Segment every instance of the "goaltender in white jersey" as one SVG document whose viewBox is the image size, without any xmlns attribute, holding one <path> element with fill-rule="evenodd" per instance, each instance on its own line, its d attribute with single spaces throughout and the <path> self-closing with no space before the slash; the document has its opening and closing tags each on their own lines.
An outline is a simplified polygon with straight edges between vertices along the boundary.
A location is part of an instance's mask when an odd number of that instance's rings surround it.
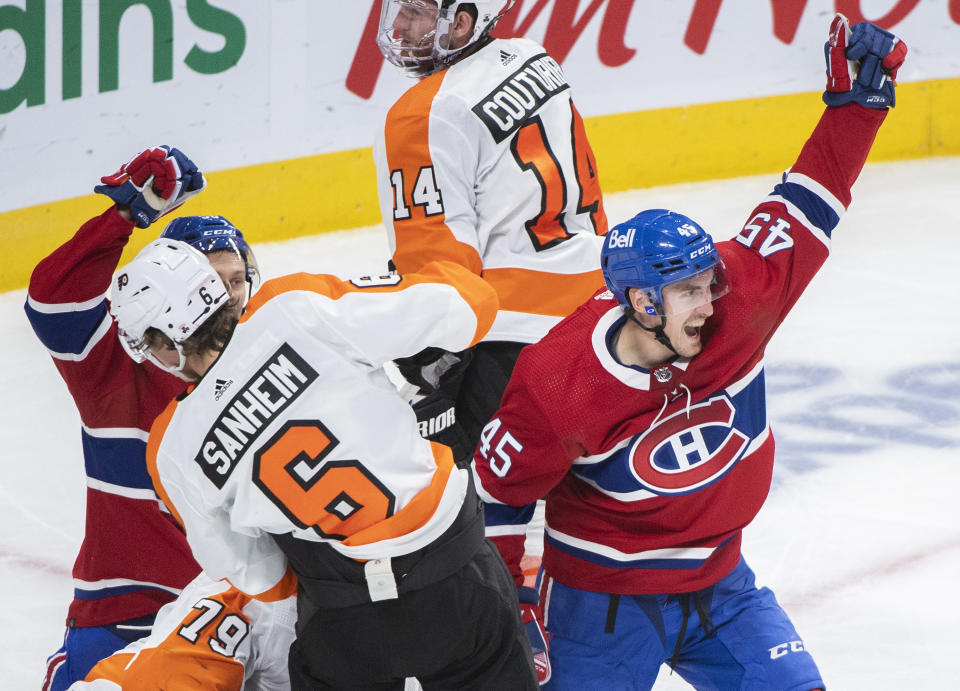
<svg viewBox="0 0 960 691">
<path fill-rule="evenodd" d="M 239 324 L 230 315 L 225 287 L 204 256 L 186 244 L 160 240 L 148 246 L 116 277 L 111 309 L 127 337 L 140 338 L 158 359 L 166 358 L 197 382 L 154 421 L 146 455 L 157 492 L 183 526 L 197 561 L 212 578 L 221 578 L 258 599 L 271 600 L 287 590 L 294 574 L 298 583 L 297 639 L 289 651 L 292 688 L 349 688 L 402 683 L 405 677 L 417 677 L 425 689 L 458 687 L 468 678 L 475 688 L 536 688 L 530 649 L 521 621 L 512 581 L 495 549 L 483 539 L 482 514 L 469 471 L 455 467 L 449 448 L 420 438 L 414 413 L 382 370 L 382 364 L 430 345 L 456 351 L 472 346 L 488 330 L 497 310 L 496 294 L 483 280 L 451 262 L 428 263 L 419 273 L 343 281 L 333 276 L 298 274 L 266 282 L 248 304 Z"/>
</svg>

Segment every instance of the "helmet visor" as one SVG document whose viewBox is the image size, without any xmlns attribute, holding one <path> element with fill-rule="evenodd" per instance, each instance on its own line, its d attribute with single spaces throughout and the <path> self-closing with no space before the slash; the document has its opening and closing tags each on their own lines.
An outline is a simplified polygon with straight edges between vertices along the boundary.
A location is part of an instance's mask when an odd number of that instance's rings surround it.
<svg viewBox="0 0 960 691">
<path fill-rule="evenodd" d="M 160 368 L 185 380 L 191 380 L 182 372 L 185 364 L 185 357 L 182 349 L 178 344 L 174 344 L 178 357 L 178 365 L 166 364 L 156 356 L 145 337 L 137 339 L 122 329 L 118 329 L 118 336 L 124 350 L 135 362 L 140 363 L 148 361 Z"/>
<path fill-rule="evenodd" d="M 252 249 L 248 245 L 246 248 L 245 260 L 246 266 L 246 272 L 248 287 L 248 293 L 247 298 L 251 297 L 259 286 L 261 277 L 258 263 Z"/>
<path fill-rule="evenodd" d="M 130 358 L 139 363 L 145 362 L 149 355 L 149 348 L 143 338 L 136 338 L 123 329 L 118 327 L 118 338 L 123 348 Z"/>
<path fill-rule="evenodd" d="M 682 316 L 687 315 L 711 303 L 729 292 L 729 286 L 722 262 L 720 262 L 713 267 L 687 278 L 662 286 L 659 306 L 646 305 L 645 312 L 654 316 Z"/>
<path fill-rule="evenodd" d="M 434 46 L 439 14 L 438 4 L 429 0 L 384 0 L 382 8 L 377 40 L 378 45 L 385 58 L 393 64 L 415 75 L 430 73 L 434 60 Z"/>
</svg>

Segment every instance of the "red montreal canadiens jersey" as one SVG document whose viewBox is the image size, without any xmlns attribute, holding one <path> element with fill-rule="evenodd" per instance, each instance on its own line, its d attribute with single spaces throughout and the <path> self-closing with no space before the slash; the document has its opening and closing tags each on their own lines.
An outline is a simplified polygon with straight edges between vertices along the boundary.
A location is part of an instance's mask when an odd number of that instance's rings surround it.
<svg viewBox="0 0 960 691">
<path fill-rule="evenodd" d="M 38 337 L 50 353 L 77 406 L 82 424 L 81 436 L 87 486 L 85 531 L 82 545 L 73 568 L 74 598 L 67 617 L 78 627 L 99 626 L 150 614 L 172 599 L 200 572 L 183 534 L 159 501 L 146 468 L 145 450 L 151 423 L 170 400 L 184 389 L 186 383 L 148 363 L 136 364 L 123 350 L 104 297 L 133 227 L 112 209 L 84 224 L 72 238 L 36 266 L 30 281 L 25 311 Z"/>
<path fill-rule="evenodd" d="M 502 504 L 521 506 L 546 497 L 544 567 L 549 575 L 570 586 L 595 591 L 627 594 L 687 592 L 707 587 L 726 575 L 739 560 L 742 530 L 758 512 L 769 490 L 775 446 L 766 413 L 763 356 L 769 339 L 828 256 L 831 233 L 850 200 L 850 188 L 857 177 L 885 112 L 851 105 L 826 111 L 793 168 L 752 212 L 737 238 L 717 244 L 732 290 L 714 303 L 714 313 L 704 328 L 704 349 L 692 359 L 679 359 L 650 371 L 621 364 L 612 354 L 611 338 L 626 316 L 609 291 L 596 294 L 539 342 L 523 350 L 500 408 L 483 432 L 473 463 L 483 497 L 489 503 L 488 528 L 517 579 L 522 549 Z"/>
</svg>

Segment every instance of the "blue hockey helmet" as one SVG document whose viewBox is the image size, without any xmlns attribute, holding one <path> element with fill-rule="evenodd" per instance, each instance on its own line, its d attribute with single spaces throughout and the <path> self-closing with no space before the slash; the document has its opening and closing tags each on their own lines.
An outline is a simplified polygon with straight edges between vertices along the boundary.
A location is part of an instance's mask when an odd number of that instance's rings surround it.
<svg viewBox="0 0 960 691">
<path fill-rule="evenodd" d="M 630 288 L 636 288 L 645 292 L 659 315 L 664 317 L 662 289 L 667 285 L 690 278 L 711 268 L 716 268 L 711 299 L 715 299 L 727 291 L 726 283 L 722 280 L 719 254 L 710 235 L 698 224 L 684 215 L 663 209 L 649 209 L 641 212 L 632 218 L 613 227 L 606 236 L 601 253 L 601 262 L 603 277 L 608 288 L 622 305 L 630 306 L 627 293 Z"/>
<path fill-rule="evenodd" d="M 174 219 L 163 230 L 160 237 L 183 241 L 205 254 L 223 250 L 232 251 L 245 262 L 248 297 L 254 292 L 259 284 L 260 277 L 258 265 L 252 250 L 239 229 L 223 216 L 212 215 L 210 216 L 185 216 Z"/>
</svg>

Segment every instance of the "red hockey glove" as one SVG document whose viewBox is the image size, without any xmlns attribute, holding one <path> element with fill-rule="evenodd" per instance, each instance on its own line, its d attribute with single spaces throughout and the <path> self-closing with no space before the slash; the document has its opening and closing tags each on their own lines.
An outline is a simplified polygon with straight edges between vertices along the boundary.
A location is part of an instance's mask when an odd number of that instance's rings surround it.
<svg viewBox="0 0 960 691">
<path fill-rule="evenodd" d="M 824 47 L 827 71 L 827 85 L 822 98 L 827 106 L 836 107 L 854 101 L 868 108 L 883 109 L 895 106 L 895 77 L 907 54 L 907 45 L 893 34 L 867 22 L 856 24 L 851 31 L 845 15 L 837 13 L 831 24 L 829 37 Z"/>
<path fill-rule="evenodd" d="M 115 173 L 101 178 L 103 184 L 95 186 L 94 191 L 106 195 L 119 205 L 127 206 L 137 226 L 143 228 L 147 227 L 161 216 L 173 210 L 204 189 L 206 181 L 194 163 L 178 149 L 164 145 L 144 150 L 125 164 Z"/>
<path fill-rule="evenodd" d="M 548 654 L 549 650 L 549 633 L 544 629 L 542 613 L 539 604 L 539 597 L 537 591 L 530 587 L 519 586 L 517 590 L 522 620 L 533 652 L 533 660 L 537 675 L 538 683 L 542 685 L 548 682 L 551 676 L 551 667 Z"/>
</svg>

